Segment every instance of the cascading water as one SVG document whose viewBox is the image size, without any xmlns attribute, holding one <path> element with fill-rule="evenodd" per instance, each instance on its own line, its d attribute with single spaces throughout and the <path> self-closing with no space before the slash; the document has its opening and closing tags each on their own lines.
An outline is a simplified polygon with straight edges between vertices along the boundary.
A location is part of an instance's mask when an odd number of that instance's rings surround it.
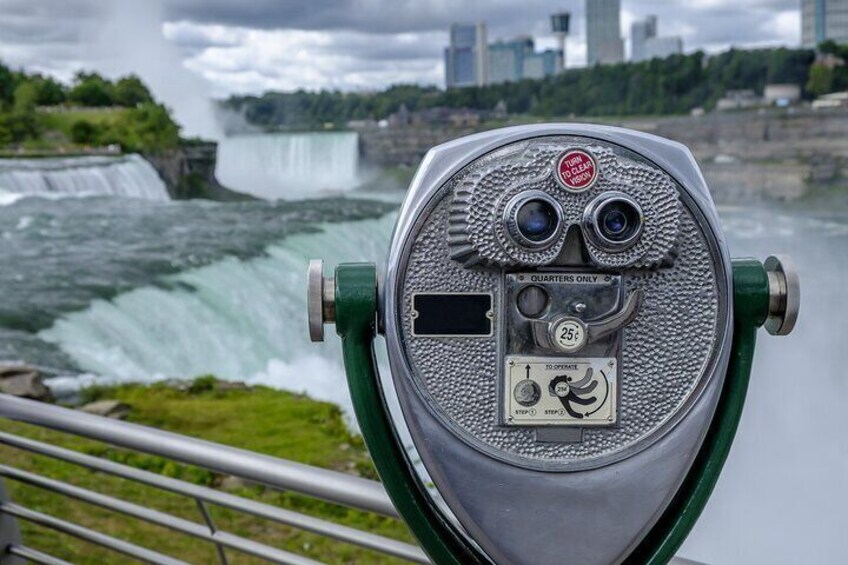
<svg viewBox="0 0 848 565">
<path fill-rule="evenodd" d="M 219 143 L 216 176 L 223 184 L 236 190 L 270 200 L 325 196 L 349 191 L 360 184 L 359 169 L 358 135 L 353 132 L 312 132 L 302 133 L 240 135 L 225 138 Z"/>
<path fill-rule="evenodd" d="M 168 190 L 155 170 L 142 156 L 131 154 L 119 157 L 99 156 L 34 159 L 0 159 L 0 204 L 13 202 L 23 196 L 36 196 L 49 197 L 107 195 L 153 200 L 169 200 Z"/>
<path fill-rule="evenodd" d="M 322 257 L 330 264 L 354 260 L 382 261 L 394 221 L 394 213 L 379 219 L 320 225 L 320 233 L 295 235 L 269 247 L 265 256 L 245 261 L 231 258 L 170 277 L 170 289 L 146 286 L 121 295 L 110 301 L 98 300 L 85 310 L 64 316 L 38 337 L 56 345 L 81 368 L 97 375 L 104 381 L 148 381 L 168 377 L 190 377 L 210 373 L 224 379 L 239 380 L 307 393 L 314 398 L 335 402 L 351 412 L 340 359 L 338 339 L 329 339 L 324 344 L 309 343 L 305 323 L 306 301 L 305 272 L 309 258 Z M 92 381 L 76 377 L 51 381 L 52 387 L 79 386 Z"/>
</svg>

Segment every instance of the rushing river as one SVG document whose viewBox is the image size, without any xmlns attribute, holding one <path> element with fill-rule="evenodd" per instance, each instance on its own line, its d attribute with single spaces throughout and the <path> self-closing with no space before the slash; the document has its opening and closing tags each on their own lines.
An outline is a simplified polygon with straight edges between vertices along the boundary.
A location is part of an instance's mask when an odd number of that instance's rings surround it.
<svg viewBox="0 0 848 565">
<path fill-rule="evenodd" d="M 172 202 L 155 173 L 140 157 L 0 162 L 0 363 L 24 361 L 41 368 L 59 394 L 93 382 L 141 381 L 206 374 L 304 392 L 349 408 L 337 339 L 314 345 L 307 338 L 305 314 L 305 270 L 308 259 L 322 256 L 328 264 L 354 260 L 382 261 L 393 225 L 396 206 L 349 192 L 360 182 L 354 134 L 300 134 L 232 138 L 221 145 L 218 173 L 224 183 L 262 197 L 281 200 L 232 203 Z M 725 472 L 709 505 L 680 554 L 707 563 L 834 563 L 834 556 L 848 556 L 843 513 L 848 504 L 848 440 L 843 432 L 848 411 L 848 379 L 842 374 L 848 363 L 848 302 L 842 294 L 848 274 L 848 211 L 764 206 L 720 210 L 734 255 L 763 257 L 776 252 L 792 254 L 802 274 L 802 315 L 794 335 L 777 339 L 762 331 L 745 415 Z"/>
</svg>

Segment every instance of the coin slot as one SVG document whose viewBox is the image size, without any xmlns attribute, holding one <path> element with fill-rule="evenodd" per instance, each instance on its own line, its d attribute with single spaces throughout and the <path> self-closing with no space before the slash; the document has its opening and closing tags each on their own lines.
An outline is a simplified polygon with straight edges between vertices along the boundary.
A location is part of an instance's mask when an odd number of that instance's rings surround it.
<svg viewBox="0 0 848 565">
<path fill-rule="evenodd" d="M 537 285 L 528 285 L 519 292 L 516 298 L 516 305 L 520 313 L 527 318 L 536 318 L 543 314 L 548 307 L 550 300 L 548 293 L 545 289 Z"/>
</svg>

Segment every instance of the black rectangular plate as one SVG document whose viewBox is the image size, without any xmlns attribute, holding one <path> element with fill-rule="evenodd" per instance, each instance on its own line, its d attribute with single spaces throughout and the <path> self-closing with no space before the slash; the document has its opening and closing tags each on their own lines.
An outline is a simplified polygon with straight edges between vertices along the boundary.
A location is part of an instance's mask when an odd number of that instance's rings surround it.
<svg viewBox="0 0 848 565">
<path fill-rule="evenodd" d="M 413 336 L 490 336 L 492 332 L 492 295 L 485 293 L 421 293 L 413 295 Z"/>
</svg>

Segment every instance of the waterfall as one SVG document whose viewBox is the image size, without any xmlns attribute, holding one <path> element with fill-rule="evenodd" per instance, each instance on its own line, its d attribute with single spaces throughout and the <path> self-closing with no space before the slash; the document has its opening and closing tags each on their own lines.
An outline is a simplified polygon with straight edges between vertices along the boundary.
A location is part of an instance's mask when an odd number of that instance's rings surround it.
<svg viewBox="0 0 848 565">
<path fill-rule="evenodd" d="M 0 159 L 0 203 L 14 200 L 13 195 L 39 196 L 47 197 L 108 195 L 153 200 L 169 200 L 169 195 L 165 185 L 151 164 L 138 154 L 116 157 L 102 156 L 32 159 Z"/>
<path fill-rule="evenodd" d="M 78 376 L 50 380 L 53 389 L 74 388 L 98 382 L 145 382 L 170 377 L 187 378 L 210 373 L 227 380 L 241 380 L 309 394 L 314 398 L 334 402 L 351 411 L 340 354 L 339 340 L 331 334 L 325 343 L 315 344 L 308 340 L 306 320 L 306 268 L 309 259 L 323 257 L 329 267 L 345 261 L 380 261 L 384 258 L 396 215 L 390 214 L 380 219 L 317 225 L 321 233 L 294 235 L 268 247 L 266 256 L 246 261 L 230 258 L 167 278 L 168 285 L 148 286 L 127 292 L 110 301 L 98 300 L 82 311 L 68 314 L 54 322 L 53 326 L 39 333 L 41 339 L 55 344 L 81 368 L 99 377 Z"/>
<path fill-rule="evenodd" d="M 239 135 L 225 138 L 219 143 L 216 176 L 223 184 L 241 192 L 268 199 L 287 199 L 322 196 L 348 191 L 360 184 L 359 175 L 358 135 L 353 132 L 311 132 L 305 133 L 263 134 Z"/>
</svg>

